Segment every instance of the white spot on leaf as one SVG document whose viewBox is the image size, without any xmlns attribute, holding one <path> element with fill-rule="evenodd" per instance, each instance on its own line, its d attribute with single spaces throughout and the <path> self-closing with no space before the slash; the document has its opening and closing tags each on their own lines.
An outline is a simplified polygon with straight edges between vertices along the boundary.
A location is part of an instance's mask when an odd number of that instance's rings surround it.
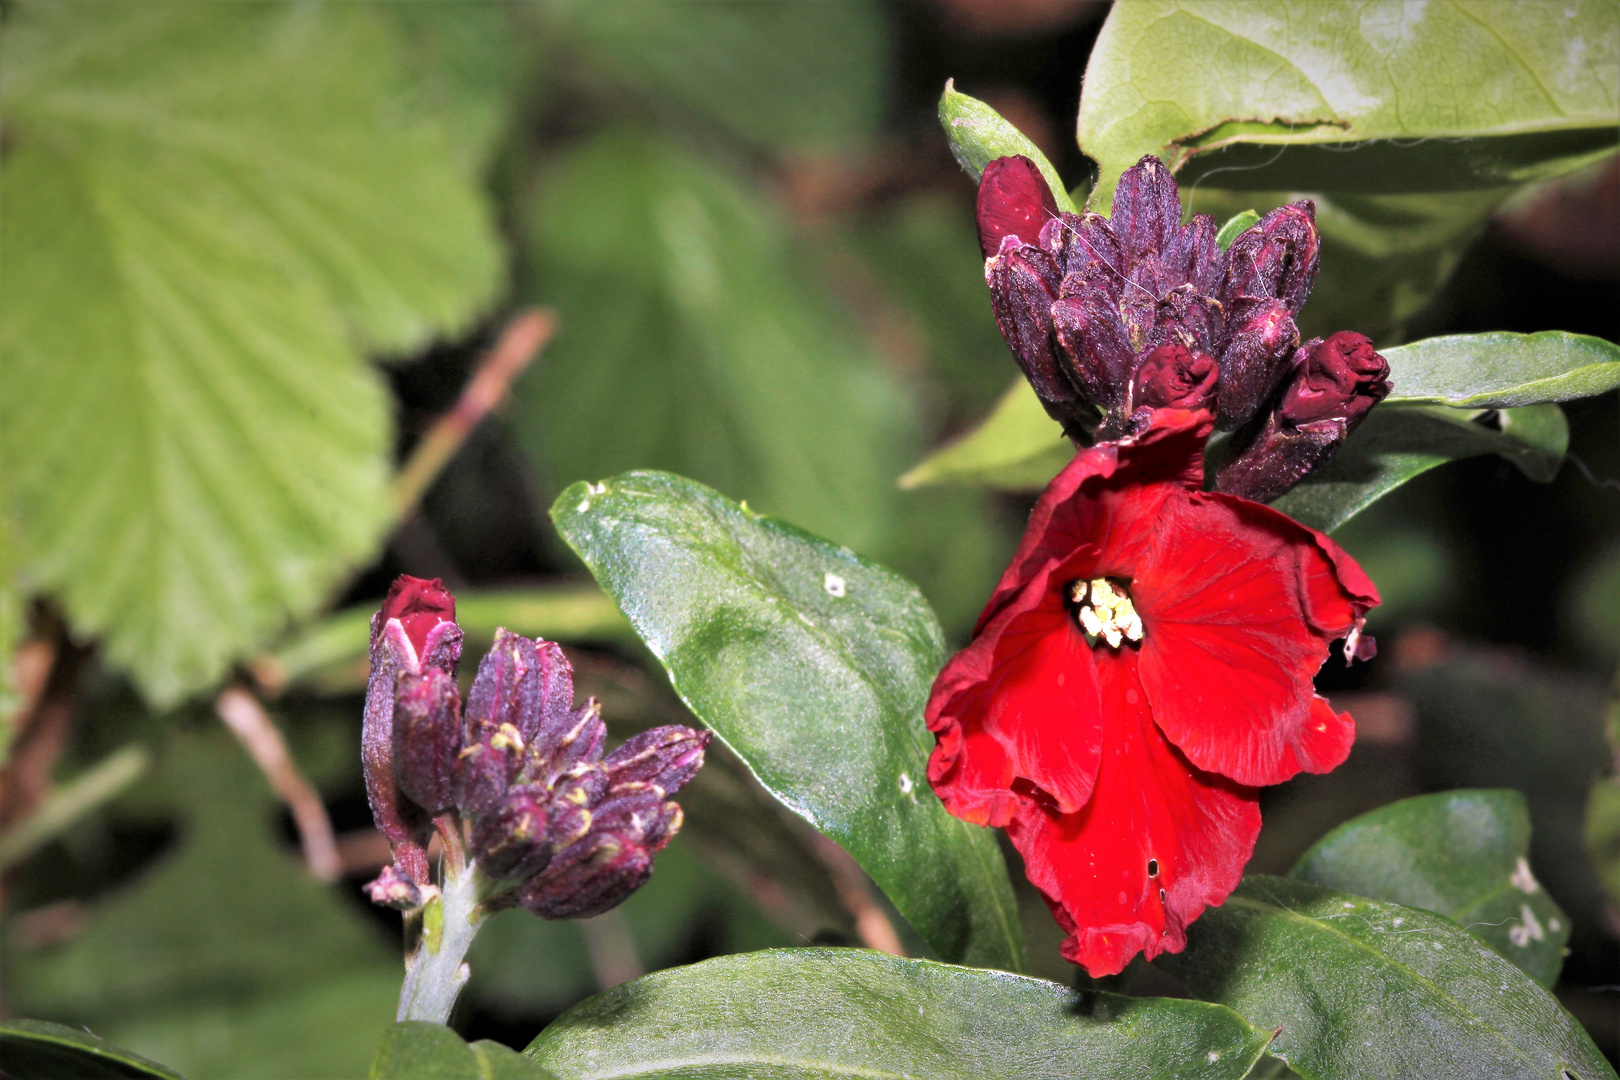
<svg viewBox="0 0 1620 1080">
<path fill-rule="evenodd" d="M 1545 933 L 1535 914 L 1528 904 L 1522 904 L 1521 909 L 1521 925 L 1511 928 L 1509 932 L 1510 941 L 1516 946 L 1525 947 L 1532 941 L 1540 941 L 1544 939 Z"/>
<path fill-rule="evenodd" d="M 1526 894 L 1535 894 L 1540 888 L 1531 871 L 1525 858 L 1520 856 L 1509 882 Z"/>
<path fill-rule="evenodd" d="M 829 571 L 824 574 L 824 588 L 828 595 L 835 598 L 843 598 L 846 594 L 846 580 L 841 576 Z"/>
</svg>

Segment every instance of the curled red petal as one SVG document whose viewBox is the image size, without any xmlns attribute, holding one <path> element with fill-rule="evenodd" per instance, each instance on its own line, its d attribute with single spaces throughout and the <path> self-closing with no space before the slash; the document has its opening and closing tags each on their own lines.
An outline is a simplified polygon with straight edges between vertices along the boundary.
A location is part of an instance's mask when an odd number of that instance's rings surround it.
<svg viewBox="0 0 1620 1080">
<path fill-rule="evenodd" d="M 1237 885 L 1260 828 L 1257 791 L 1192 767 L 1156 728 L 1136 676 L 1134 659 L 1127 653 L 1111 655 L 1097 663 L 1103 693 L 1111 708 L 1103 738 L 1102 757 L 1092 797 L 1080 812 L 1065 815 L 1031 800 L 1008 825 L 1008 835 L 1024 859 L 1029 879 L 1040 889 L 1067 936 L 1061 954 L 1095 977 L 1119 973 L 1139 951 L 1149 958 L 1186 947 L 1185 929 L 1208 905 L 1221 903 Z"/>
<path fill-rule="evenodd" d="M 1194 765 L 1255 786 L 1280 783 L 1301 771 L 1324 772 L 1341 763 L 1349 748 L 1336 729 L 1315 723 L 1313 682 L 1333 639 L 1346 635 L 1364 610 L 1364 597 L 1347 589 L 1338 564 L 1321 545 L 1331 542 L 1269 508 L 1221 494 L 1188 493 L 1161 506 L 1151 556 L 1138 565 L 1132 595 L 1144 627 L 1140 676 L 1160 728 Z M 1350 577 L 1370 585 L 1356 568 Z M 1339 551 L 1347 568 L 1355 565 Z"/>
</svg>

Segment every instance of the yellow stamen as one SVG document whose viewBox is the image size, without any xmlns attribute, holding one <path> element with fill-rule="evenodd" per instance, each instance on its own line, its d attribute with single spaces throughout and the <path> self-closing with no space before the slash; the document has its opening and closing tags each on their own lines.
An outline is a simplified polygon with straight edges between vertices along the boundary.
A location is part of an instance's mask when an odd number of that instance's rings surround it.
<svg viewBox="0 0 1620 1080">
<path fill-rule="evenodd" d="M 1077 618 L 1090 639 L 1102 639 L 1111 647 L 1118 648 L 1126 641 L 1139 642 L 1144 638 L 1143 626 L 1123 582 L 1114 582 L 1102 577 L 1086 581 L 1076 581 L 1070 585 L 1070 597 L 1078 605 Z"/>
</svg>

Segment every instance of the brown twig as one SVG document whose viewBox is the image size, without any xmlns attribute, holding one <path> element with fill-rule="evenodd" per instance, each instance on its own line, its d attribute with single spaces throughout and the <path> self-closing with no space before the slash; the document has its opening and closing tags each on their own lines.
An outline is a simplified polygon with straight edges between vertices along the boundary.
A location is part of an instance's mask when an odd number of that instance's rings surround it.
<svg viewBox="0 0 1620 1080">
<path fill-rule="evenodd" d="M 494 346 L 476 368 L 455 405 L 436 420 L 418 442 L 393 483 L 396 512 L 403 517 L 416 505 L 433 481 L 481 421 L 502 404 L 517 376 L 526 368 L 554 333 L 556 317 L 547 309 L 528 309 L 515 316 Z"/>
<path fill-rule="evenodd" d="M 824 836 L 818 836 L 816 843 L 817 852 L 830 871 L 841 900 L 854 918 L 857 937 L 867 948 L 897 956 L 906 955 L 896 930 L 874 896 L 865 873 L 853 857 L 835 842 Z"/>
<path fill-rule="evenodd" d="M 306 863 L 315 876 L 326 881 L 336 880 L 343 873 L 343 863 L 338 853 L 330 820 L 318 793 L 293 762 L 281 733 L 258 699 L 244 687 L 233 686 L 222 692 L 216 700 L 216 711 L 265 775 L 279 798 L 288 806 L 298 830 Z"/>
</svg>

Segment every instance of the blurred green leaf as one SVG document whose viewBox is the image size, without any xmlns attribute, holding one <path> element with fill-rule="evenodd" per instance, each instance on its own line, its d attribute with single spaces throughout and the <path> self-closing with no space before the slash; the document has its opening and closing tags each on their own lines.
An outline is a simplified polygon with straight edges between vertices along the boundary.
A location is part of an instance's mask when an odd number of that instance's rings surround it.
<svg viewBox="0 0 1620 1080">
<path fill-rule="evenodd" d="M 1383 351 L 1390 364 L 1393 388 L 1389 402 L 1437 403 L 1455 407 L 1502 408 L 1561 401 L 1601 394 L 1620 385 L 1620 347 L 1597 337 L 1554 331 L 1527 334 L 1501 332 L 1453 335 L 1426 339 Z"/>
<path fill-rule="evenodd" d="M 373 1061 L 369 1075 L 372 1080 L 545 1080 L 553 1075 L 522 1055 L 499 1043 L 483 1040 L 469 1044 L 445 1025 L 420 1021 L 396 1023 L 388 1029 Z"/>
<path fill-rule="evenodd" d="M 1197 996 L 1227 1005 L 1259 1027 L 1279 1031 L 1269 1051 L 1312 1080 L 1362 1080 L 1367 1077 L 1523 1080 L 1527 1078 L 1596 1080 L 1616 1075 L 1578 1022 L 1521 970 L 1448 919 L 1426 911 L 1362 898 L 1283 878 L 1251 876 L 1219 907 L 1208 910 L 1190 930 L 1187 952 L 1158 960 Z"/>
<path fill-rule="evenodd" d="M 164 1080 L 182 1080 L 179 1073 L 81 1030 L 43 1021 L 18 1020 L 0 1023 L 0 1071 L 11 1080 L 115 1080 L 121 1078 Z"/>
<path fill-rule="evenodd" d="M 927 784 L 926 763 L 932 741 L 922 723 L 922 707 L 945 650 L 933 612 L 910 582 L 823 540 L 734 504 L 712 489 L 667 473 L 639 472 L 568 488 L 552 507 L 552 520 L 667 669 L 677 693 L 778 799 L 847 848 L 933 948 L 946 959 L 1015 970 L 1023 966 L 1021 935 L 1005 866 L 992 834 L 949 816 Z"/>
<path fill-rule="evenodd" d="M 525 1053 L 567 1080 L 667 1076 L 706 1078 L 756 1077 L 917 1076 L 970 1080 L 1147 1076 L 1201 1080 L 1240 1079 L 1259 1058 L 1269 1039 L 1228 1010 L 1196 1001 L 1079 993 L 1053 983 L 992 971 L 967 969 L 860 950 L 796 949 L 722 958 L 645 977 L 591 998 L 547 1027 Z"/>
<path fill-rule="evenodd" d="M 1295 879 L 1365 897 L 1432 911 L 1449 917 L 1550 989 L 1556 983 L 1569 935 L 1568 917 L 1534 879 L 1527 860 L 1531 829 L 1528 807 L 1522 794 L 1509 789 L 1452 791 L 1401 800 L 1338 826 L 1304 854 L 1289 873 Z"/>
<path fill-rule="evenodd" d="M 669 102 L 708 115 L 741 137 L 775 148 L 847 147 L 874 135 L 882 115 L 887 47 L 882 11 L 866 0 L 844 0 L 832 3 L 755 3 L 732 0 L 618 0 L 612 3 L 577 0 L 536 5 L 602 77 L 646 94 L 656 103 Z"/>
<path fill-rule="evenodd" d="M 109 1038 L 197 1076 L 355 1076 L 363 1074 L 381 1028 L 392 1016 L 402 974 L 397 954 L 356 907 L 311 877 L 300 860 L 274 838 L 276 804 L 267 783 L 228 735 L 216 730 L 205 736 L 175 735 L 164 754 L 159 779 L 181 811 L 179 843 L 127 886 L 95 902 L 86 930 L 60 949 L 10 949 L 8 995 L 17 1010 L 92 1027 Z"/>
<path fill-rule="evenodd" d="M 1599 552 L 1570 585 L 1567 609 L 1572 611 L 1573 620 L 1584 644 L 1589 651 L 1609 664 L 1620 660 L 1620 541 L 1615 541 Z"/>
<path fill-rule="evenodd" d="M 1490 5 L 1460 0 L 1419 4 L 1324 5 L 1310 0 L 1282 0 L 1236 5 L 1215 0 L 1145 0 L 1113 7 L 1088 59 L 1078 124 L 1081 147 L 1101 165 L 1100 200 L 1105 210 L 1119 173 L 1144 154 L 1158 154 L 1187 183 L 1219 175 L 1222 186 L 1368 192 L 1446 191 L 1508 185 L 1558 175 L 1615 150 L 1620 79 L 1620 43 L 1608 0 L 1532 0 Z"/>
<path fill-rule="evenodd" d="M 958 440 L 934 452 L 900 478 L 899 484 L 905 489 L 943 483 L 977 484 L 1012 491 L 1039 491 L 1074 457 L 1075 449 L 1058 424 L 1047 413 L 1027 382 L 1021 376 L 1006 390 L 989 416 Z"/>
<path fill-rule="evenodd" d="M 391 516 L 386 488 L 392 444 L 384 386 L 362 361 L 361 348 L 401 354 L 468 325 L 500 283 L 502 261 L 482 196 L 454 164 L 436 120 L 418 110 L 396 38 L 366 5 L 19 4 L 8 12 L 0 100 L 6 115 L 7 150 L 0 173 L 7 283 L 0 290 L 0 430 L 23 583 L 59 595 L 77 632 L 98 635 L 151 702 L 167 705 L 217 679 L 229 662 L 323 602 L 339 576 L 372 553 Z"/>
<path fill-rule="evenodd" d="M 1274 507 L 1310 527 L 1330 533 L 1377 500 L 1421 473 L 1451 460 L 1493 453 L 1508 459 L 1533 480 L 1548 482 L 1558 473 L 1568 442 L 1568 426 L 1558 405 L 1546 404 L 1504 409 L 1488 416 L 1481 410 L 1458 410 L 1443 406 L 1387 405 L 1374 409 L 1326 466 L 1271 503 Z M 1479 421 L 1494 418 L 1495 428 Z"/>
<path fill-rule="evenodd" d="M 623 132 L 598 137 L 556 166 L 527 210 L 535 294 L 563 313 L 561 328 L 542 366 L 521 388 L 520 434 L 558 489 L 575 480 L 643 466 L 684 472 L 864 551 L 881 551 L 895 540 L 893 483 L 912 437 L 911 409 L 896 380 L 882 369 L 826 297 L 803 273 L 771 204 L 691 155 L 651 138 Z"/>
<path fill-rule="evenodd" d="M 492 642 L 497 628 L 503 627 L 516 633 L 566 642 L 635 640 L 615 603 L 593 584 L 566 584 L 525 589 L 471 590 L 456 595 L 457 620 L 467 636 L 466 654 L 477 655 L 481 646 Z M 253 662 L 255 676 L 264 686 L 277 691 L 309 680 L 330 694 L 364 687 L 369 669 L 369 625 L 378 605 L 369 604 L 346 609 L 299 630 L 290 640 Z"/>
<path fill-rule="evenodd" d="M 948 81 L 939 103 L 939 117 L 956 160 L 976 184 L 988 162 L 1000 157 L 1020 155 L 1031 160 L 1041 171 L 1056 200 L 1060 212 L 1074 213 L 1076 209 L 1062 180 L 1056 170 L 1032 142 L 986 103 L 955 90 L 953 81 Z"/>
<path fill-rule="evenodd" d="M 1227 250 L 1239 235 L 1258 223 L 1260 216 L 1254 209 L 1239 211 L 1231 217 L 1220 227 L 1216 238 L 1217 244 L 1222 251 Z"/>
<path fill-rule="evenodd" d="M 17 552 L 7 508 L 5 477 L 0 469 L 0 765 L 7 761 L 17 711 L 25 704 L 16 684 L 15 655 L 26 631 L 24 599 L 17 586 Z"/>
</svg>

